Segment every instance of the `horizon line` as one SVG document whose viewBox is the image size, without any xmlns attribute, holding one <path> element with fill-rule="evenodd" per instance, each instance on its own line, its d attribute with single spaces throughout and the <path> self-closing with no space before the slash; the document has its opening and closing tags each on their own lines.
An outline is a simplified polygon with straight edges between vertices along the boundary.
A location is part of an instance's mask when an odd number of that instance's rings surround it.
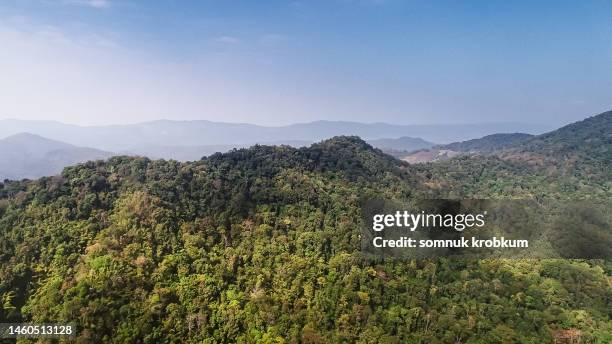
<svg viewBox="0 0 612 344">
<path fill-rule="evenodd" d="M 158 122 L 186 123 L 195 122 L 206 122 L 215 124 L 238 125 L 245 125 L 266 128 L 282 128 L 299 125 L 305 125 L 319 123 L 346 123 L 366 125 L 380 125 L 403 126 L 441 126 L 470 125 L 507 124 L 521 124 L 538 125 L 551 127 L 555 127 L 547 123 L 520 121 L 494 121 L 472 122 L 419 123 L 406 124 L 385 122 L 378 121 L 374 122 L 366 122 L 346 120 L 330 120 L 322 119 L 304 122 L 297 122 L 279 125 L 268 125 L 244 122 L 235 122 L 217 121 L 205 119 L 170 119 L 164 118 L 126 123 L 94 124 L 78 124 L 58 120 L 44 119 L 22 119 L 10 117 L 0 118 L 0 121 L 35 122 L 40 123 L 51 123 L 85 128 L 104 127 L 129 126 L 148 124 Z M 596 115 L 590 115 L 580 119 L 582 120 Z M 560 126 L 576 122 L 574 121 Z"/>
</svg>

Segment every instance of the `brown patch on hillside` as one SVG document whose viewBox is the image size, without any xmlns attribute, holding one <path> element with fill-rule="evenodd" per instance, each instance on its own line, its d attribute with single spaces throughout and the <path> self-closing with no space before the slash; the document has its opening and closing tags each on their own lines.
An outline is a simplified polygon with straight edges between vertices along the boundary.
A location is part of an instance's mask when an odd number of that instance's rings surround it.
<svg viewBox="0 0 612 344">
<path fill-rule="evenodd" d="M 456 157 L 462 153 L 450 150 L 445 150 L 431 149 L 429 150 L 423 150 L 417 151 L 409 155 L 402 158 L 402 160 L 412 164 L 431 162 L 438 161 L 447 160 L 451 158 Z"/>
</svg>

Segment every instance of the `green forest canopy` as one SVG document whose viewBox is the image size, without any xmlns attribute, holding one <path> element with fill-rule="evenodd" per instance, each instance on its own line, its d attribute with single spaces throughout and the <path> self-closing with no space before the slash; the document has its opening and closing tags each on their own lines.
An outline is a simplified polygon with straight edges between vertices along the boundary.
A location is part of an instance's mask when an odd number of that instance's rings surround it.
<svg viewBox="0 0 612 344">
<path fill-rule="evenodd" d="M 469 198 L 610 199 L 610 125 L 600 135 L 602 145 L 558 143 L 568 136 L 537 138 L 508 156 L 463 157 L 438 163 L 411 166 L 378 151 L 356 137 L 338 137 L 304 148 L 255 146 L 188 163 L 140 158 L 117 157 L 66 168 L 62 175 L 30 181 L 6 181 L 0 185 L 0 322 L 76 323 L 79 328 L 78 342 L 309 343 L 547 343 L 559 329 L 579 329 L 584 342 L 612 343 L 612 263 L 608 261 L 552 260 L 363 260 L 359 253 L 360 198 L 376 195 L 392 199 L 427 198 Z M 559 158 L 555 164 L 531 163 L 534 156 L 555 154 L 557 145 Z M 610 113 L 599 115 L 609 124 Z M 530 160 L 520 159 L 521 154 L 530 154 Z M 588 125 L 585 130 L 600 130 Z"/>
</svg>

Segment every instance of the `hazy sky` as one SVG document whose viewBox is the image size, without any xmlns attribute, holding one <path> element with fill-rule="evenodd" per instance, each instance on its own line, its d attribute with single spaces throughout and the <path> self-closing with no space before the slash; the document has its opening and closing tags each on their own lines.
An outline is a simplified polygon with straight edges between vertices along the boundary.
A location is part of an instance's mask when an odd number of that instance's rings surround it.
<svg viewBox="0 0 612 344">
<path fill-rule="evenodd" d="M 422 123 L 508 121 L 565 124 L 612 108 L 612 1 L 398 1 L 390 0 L 256 1 L 2 0 L 0 4 L 0 118 L 50 119 L 79 124 L 129 123 L 155 119 L 202 119 L 275 125 L 323 119 L 411 124 Z"/>
</svg>

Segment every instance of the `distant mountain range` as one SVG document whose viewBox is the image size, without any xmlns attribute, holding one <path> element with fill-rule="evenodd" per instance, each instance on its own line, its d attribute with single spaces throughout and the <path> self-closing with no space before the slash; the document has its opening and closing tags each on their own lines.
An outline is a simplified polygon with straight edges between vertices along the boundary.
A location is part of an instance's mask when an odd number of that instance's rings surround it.
<svg viewBox="0 0 612 344">
<path fill-rule="evenodd" d="M 36 178 L 42 176 L 59 174 L 64 167 L 90 160 L 104 159 L 114 155 L 112 153 L 90 148 L 77 147 L 63 142 L 48 139 L 32 134 L 22 133 L 0 140 L 0 180 L 11 179 Z"/>
<path fill-rule="evenodd" d="M 270 127 L 248 124 L 240 124 L 205 121 L 174 121 L 164 120 L 126 125 L 92 126 L 85 127 L 45 121 L 0 120 L 0 138 L 24 132 L 30 133 L 79 146 L 89 147 L 116 152 L 130 151 L 144 147 L 163 146 L 251 145 L 257 143 L 292 141 L 302 141 L 313 142 L 339 135 L 355 135 L 367 140 L 408 137 L 417 137 L 427 141 L 438 143 L 447 143 L 466 140 L 501 132 L 523 132 L 535 134 L 543 133 L 553 128 L 547 126 L 521 123 L 496 123 L 429 125 L 397 125 L 382 123 L 373 123 L 369 124 L 353 122 L 321 121 L 275 127 Z"/>
<path fill-rule="evenodd" d="M 0 180 L 9 179 L 31 179 L 60 173 L 64 167 L 85 161 L 103 159 L 116 155 L 143 156 L 153 159 L 172 159 L 182 161 L 194 161 L 218 152 L 227 152 L 233 149 L 248 148 L 254 144 L 212 145 L 190 146 L 145 146 L 117 152 L 112 152 L 89 148 L 76 146 L 63 142 L 28 133 L 20 133 L 0 140 Z M 370 144 L 392 155 L 404 155 L 408 152 L 425 147 L 430 147 L 435 144 L 417 138 L 404 137 L 397 139 L 371 140 Z M 261 142 L 262 145 L 276 146 L 285 145 L 295 147 L 303 147 L 311 145 L 311 141 L 288 140 L 285 141 Z"/>
<path fill-rule="evenodd" d="M 554 131 L 537 136 L 523 133 L 501 134 L 494 134 L 475 139 L 443 145 L 439 145 L 415 151 L 400 157 L 401 159 L 411 163 L 419 163 L 446 160 L 464 154 L 474 154 L 483 155 L 494 154 L 504 159 L 519 162 L 526 162 L 533 165 L 555 165 L 562 161 L 567 165 L 568 161 L 595 161 L 612 161 L 612 153 L 609 149 L 612 142 L 612 110 L 560 128 Z"/>
<path fill-rule="evenodd" d="M 129 125 L 96 126 L 86 127 L 65 124 L 56 122 L 9 120 L 0 120 L 0 137 L 9 136 L 0 142 L 0 180 L 9 179 L 35 178 L 60 173 L 63 167 L 89 160 L 103 159 L 115 155 L 145 156 L 154 159 L 162 158 L 183 161 L 193 161 L 217 152 L 226 152 L 236 148 L 246 148 L 256 144 L 269 145 L 288 145 L 294 147 L 308 146 L 316 141 L 338 135 L 351 135 L 360 136 L 373 146 L 399 158 L 406 157 L 410 152 L 430 148 L 451 138 L 470 138 L 481 134 L 512 128 L 524 128 L 537 132 L 545 128 L 517 123 L 498 123 L 467 125 L 393 125 L 381 123 L 367 124 L 352 122 L 340 122 L 322 121 L 278 127 L 266 127 L 248 124 L 237 124 L 202 121 L 158 121 Z M 487 139 L 483 146 L 491 145 L 494 140 Z M 406 136 L 412 134 L 419 137 Z"/>
</svg>

